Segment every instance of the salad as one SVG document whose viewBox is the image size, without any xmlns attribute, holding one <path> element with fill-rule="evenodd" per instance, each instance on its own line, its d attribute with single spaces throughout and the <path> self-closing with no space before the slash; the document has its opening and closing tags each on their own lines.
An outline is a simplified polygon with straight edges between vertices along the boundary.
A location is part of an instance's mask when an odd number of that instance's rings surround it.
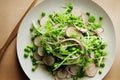
<svg viewBox="0 0 120 80">
<path fill-rule="evenodd" d="M 104 28 L 102 26 L 102 22 L 103 18 L 101 15 L 98 19 L 98 22 L 96 18 L 96 17 L 89 12 L 83 12 L 79 7 L 75 7 L 71 4 L 69 4 L 63 7 L 65 10 L 62 12 L 54 12 L 50 14 L 47 14 L 44 12 L 41 13 L 41 19 L 40 17 L 37 21 L 37 25 L 34 21 L 31 26 L 30 31 L 32 44 L 26 46 L 24 50 L 24 57 L 26 58 L 30 57 L 33 66 L 32 67 L 32 71 L 35 71 L 39 64 L 40 65 L 44 65 L 49 72 L 55 77 L 55 80 L 68 79 L 73 78 L 71 79 L 76 80 L 79 78 L 86 77 L 84 76 L 90 77 L 94 77 L 98 71 L 99 74 L 102 74 L 102 69 L 100 69 L 105 67 L 104 59 L 107 54 L 107 51 L 105 50 L 106 46 L 106 43 L 103 41 L 102 34 L 104 32 Z"/>
</svg>

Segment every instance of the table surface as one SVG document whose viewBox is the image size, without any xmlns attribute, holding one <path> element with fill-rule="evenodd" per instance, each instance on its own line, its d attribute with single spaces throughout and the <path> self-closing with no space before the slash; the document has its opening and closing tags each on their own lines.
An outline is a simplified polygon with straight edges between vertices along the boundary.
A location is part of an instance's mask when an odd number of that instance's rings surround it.
<svg viewBox="0 0 120 80">
<path fill-rule="evenodd" d="M 0 0 L 0 48 L 1 48 L 7 39 L 11 32 L 14 28 L 15 26 L 23 15 L 33 0 Z M 120 52 L 120 35 L 119 37 L 120 31 L 120 26 L 119 28 L 120 22 L 120 9 L 119 11 L 120 5 L 120 1 L 118 0 L 92 0 L 94 1 L 98 4 L 103 8 L 105 9 L 105 10 L 111 18 L 113 22 L 115 29 L 116 33 L 117 41 L 116 57 L 112 67 L 110 71 L 105 77 L 103 80 L 119 80 L 120 78 Z M 25 74 L 20 66 L 19 62 L 17 58 L 16 49 L 16 38 L 10 45 L 6 51 L 4 56 L 0 64 L 0 80 L 29 80 Z"/>
</svg>

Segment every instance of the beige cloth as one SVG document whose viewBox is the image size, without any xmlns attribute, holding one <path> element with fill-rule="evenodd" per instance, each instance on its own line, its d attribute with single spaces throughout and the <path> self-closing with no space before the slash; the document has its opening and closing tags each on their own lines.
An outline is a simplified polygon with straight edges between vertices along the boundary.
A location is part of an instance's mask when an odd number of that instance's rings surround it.
<svg viewBox="0 0 120 80">
<path fill-rule="evenodd" d="M 0 48 L 1 48 L 7 39 L 9 35 L 13 29 L 24 13 L 33 0 L 0 0 Z M 117 54 L 113 65 L 110 71 L 105 77 L 103 80 L 119 80 L 120 78 L 120 52 L 119 54 L 120 50 L 120 26 L 119 28 L 120 22 L 120 1 L 118 0 L 93 0 L 96 2 L 106 10 L 106 11 L 110 16 L 111 17 L 115 27 L 117 40 L 117 48 L 116 50 Z M 0 80 L 29 80 L 24 73 L 21 68 L 18 61 L 16 52 L 15 39 L 11 44 L 6 51 L 1 63 L 0 64 Z"/>
</svg>

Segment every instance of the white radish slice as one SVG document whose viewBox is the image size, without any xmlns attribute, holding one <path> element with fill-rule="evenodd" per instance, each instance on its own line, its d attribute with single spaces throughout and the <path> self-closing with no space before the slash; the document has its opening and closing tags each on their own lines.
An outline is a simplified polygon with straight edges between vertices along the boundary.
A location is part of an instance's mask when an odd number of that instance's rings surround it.
<svg viewBox="0 0 120 80">
<path fill-rule="evenodd" d="M 41 46 L 39 46 L 38 48 L 38 52 L 37 50 L 39 56 L 43 56 L 43 50 Z"/>
<path fill-rule="evenodd" d="M 94 52 L 91 52 L 90 57 L 94 59 Z"/>
<path fill-rule="evenodd" d="M 66 70 L 62 69 L 58 69 L 57 73 L 57 77 L 61 79 L 65 79 L 67 76 L 68 72 Z"/>
<path fill-rule="evenodd" d="M 35 60 L 41 61 L 41 57 L 39 56 L 37 52 L 35 52 L 34 54 L 33 52 Z"/>
<path fill-rule="evenodd" d="M 36 46 L 40 46 L 40 37 L 39 36 L 35 38 L 34 41 L 34 45 Z"/>
<path fill-rule="evenodd" d="M 95 76 L 97 72 L 97 68 L 94 63 L 91 63 L 91 65 L 90 63 L 88 67 L 85 71 L 86 75 L 90 77 L 94 77 Z"/>
<path fill-rule="evenodd" d="M 82 13 L 81 9 L 78 7 L 74 7 L 71 12 L 72 14 L 78 17 L 81 17 Z"/>
<path fill-rule="evenodd" d="M 97 28 L 97 30 L 96 31 L 100 34 L 104 32 L 104 29 L 102 28 Z"/>
<path fill-rule="evenodd" d="M 77 72 L 80 71 L 80 67 L 76 65 L 74 65 L 66 67 L 67 70 L 69 74 L 73 75 L 77 75 Z"/>
<path fill-rule="evenodd" d="M 66 80 L 66 77 L 65 79 L 61 79 L 56 76 L 55 75 L 55 80 Z"/>
<path fill-rule="evenodd" d="M 84 24 L 87 24 L 88 22 L 88 17 L 84 12 L 82 15 L 82 19 L 84 22 Z"/>
<path fill-rule="evenodd" d="M 69 72 L 66 77 L 67 78 L 71 78 L 71 76 L 72 76 Z"/>
<path fill-rule="evenodd" d="M 83 33 L 89 32 L 88 31 L 88 30 L 83 28 L 79 28 L 78 26 L 75 26 L 76 29 Z"/>
<path fill-rule="evenodd" d="M 69 38 L 70 37 L 75 34 L 76 36 L 80 36 L 81 34 L 81 33 L 77 31 L 75 27 L 68 27 L 66 30 L 66 34 Z"/>
<path fill-rule="evenodd" d="M 40 25 L 43 26 L 45 25 L 48 19 L 48 17 L 46 16 L 44 17 L 42 17 L 40 21 Z"/>
<path fill-rule="evenodd" d="M 48 66 L 53 66 L 53 65 L 55 61 L 54 57 L 51 55 L 45 55 L 43 59 L 44 64 Z"/>
<path fill-rule="evenodd" d="M 54 28 L 58 28 L 60 25 L 61 24 L 54 24 Z"/>
</svg>

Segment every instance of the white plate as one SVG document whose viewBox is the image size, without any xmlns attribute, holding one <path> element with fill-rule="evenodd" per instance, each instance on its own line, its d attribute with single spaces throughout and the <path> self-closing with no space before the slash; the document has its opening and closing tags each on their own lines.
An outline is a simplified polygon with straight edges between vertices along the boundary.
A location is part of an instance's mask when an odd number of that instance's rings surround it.
<svg viewBox="0 0 120 80">
<path fill-rule="evenodd" d="M 31 43 L 30 38 L 30 34 L 29 30 L 31 26 L 32 21 L 37 21 L 37 20 L 41 14 L 42 11 L 44 11 L 48 14 L 55 11 L 63 11 L 63 10 L 62 6 L 66 4 L 67 3 L 73 3 L 74 6 L 79 6 L 82 10 L 86 12 L 86 11 L 90 11 L 92 15 L 96 15 L 96 17 L 103 16 L 104 18 L 103 22 L 103 26 L 105 30 L 104 35 L 103 33 L 104 39 L 108 44 L 107 49 L 107 50 L 109 54 L 107 56 L 107 60 L 106 58 L 105 63 L 106 65 L 104 69 L 103 67 L 103 71 L 102 75 L 97 74 L 95 77 L 91 78 L 85 78 L 82 80 L 99 80 L 103 79 L 103 77 L 107 74 L 111 67 L 113 63 L 114 57 L 115 59 L 115 55 L 116 41 L 114 28 L 112 22 L 109 17 L 103 9 L 98 5 L 92 1 L 90 0 L 46 0 L 44 1 L 35 7 L 31 10 L 30 11 L 26 16 L 22 22 L 20 27 L 19 30 L 17 38 L 17 52 L 19 61 L 24 71 L 29 78 L 31 80 L 54 80 L 50 73 L 41 66 L 39 66 L 35 72 L 32 72 L 31 69 L 32 66 L 30 58 L 26 59 L 23 57 L 24 53 L 24 49 L 26 46 L 27 45 Z"/>
</svg>

